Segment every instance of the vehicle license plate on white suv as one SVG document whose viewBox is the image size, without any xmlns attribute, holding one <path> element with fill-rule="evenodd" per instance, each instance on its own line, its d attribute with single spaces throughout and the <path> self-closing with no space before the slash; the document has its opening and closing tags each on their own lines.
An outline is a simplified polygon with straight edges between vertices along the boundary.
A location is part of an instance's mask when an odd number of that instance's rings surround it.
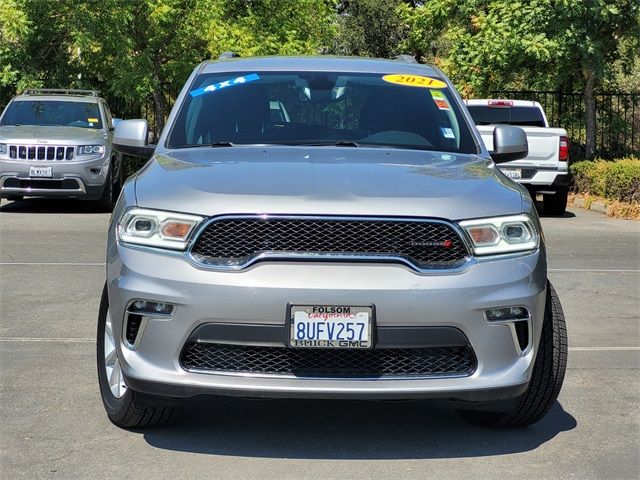
<svg viewBox="0 0 640 480">
<path fill-rule="evenodd" d="M 290 346 L 302 348 L 359 348 L 364 349 L 372 347 L 372 323 L 373 311 L 372 307 L 336 306 L 316 305 L 318 306 L 292 306 L 290 310 Z"/>
<path fill-rule="evenodd" d="M 52 177 L 52 167 L 41 167 L 31 166 L 29 172 L 29 176 L 32 177 Z"/>
<path fill-rule="evenodd" d="M 521 179 L 521 169 L 513 169 L 505 168 L 500 170 L 508 177 L 512 179 Z"/>
</svg>

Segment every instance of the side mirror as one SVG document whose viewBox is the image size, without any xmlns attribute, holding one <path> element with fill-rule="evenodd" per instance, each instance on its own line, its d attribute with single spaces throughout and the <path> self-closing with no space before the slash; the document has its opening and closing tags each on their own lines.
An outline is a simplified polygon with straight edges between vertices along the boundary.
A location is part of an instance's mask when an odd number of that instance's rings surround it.
<svg viewBox="0 0 640 480">
<path fill-rule="evenodd" d="M 137 119 L 133 120 L 119 120 L 115 126 L 115 130 L 113 144 L 114 149 L 122 154 L 135 156 L 147 159 L 151 158 L 155 150 L 156 145 L 150 145 L 147 143 L 148 133 L 148 124 L 146 120 L 142 119 Z"/>
<path fill-rule="evenodd" d="M 111 123 L 110 127 L 109 125 L 109 129 L 110 131 L 114 131 L 115 128 L 118 123 L 122 121 L 121 119 L 117 118 L 112 118 Z"/>
<path fill-rule="evenodd" d="M 526 134 L 524 130 L 518 127 L 507 125 L 497 125 L 493 132 L 493 150 L 490 154 L 495 164 L 507 162 L 524 158 L 528 155 L 528 143 Z"/>
</svg>

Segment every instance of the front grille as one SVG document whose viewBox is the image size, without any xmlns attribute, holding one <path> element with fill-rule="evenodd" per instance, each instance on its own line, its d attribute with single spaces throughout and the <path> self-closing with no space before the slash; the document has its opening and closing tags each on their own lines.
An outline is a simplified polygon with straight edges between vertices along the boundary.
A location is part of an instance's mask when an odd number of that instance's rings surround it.
<svg viewBox="0 0 640 480">
<path fill-rule="evenodd" d="M 338 219 L 279 217 L 250 217 L 246 218 L 225 218 L 211 222 L 201 234 L 195 243 L 192 251 L 197 258 L 211 264 L 232 266 L 246 264 L 254 257 L 263 253 L 324 255 L 333 255 L 355 257 L 389 257 L 405 259 L 419 268 L 449 268 L 461 264 L 466 258 L 468 253 L 462 239 L 450 225 L 440 222 L 385 219 Z"/>
<path fill-rule="evenodd" d="M 52 146 L 30 145 L 9 145 L 9 158 L 13 159 L 36 160 L 73 160 L 75 152 L 75 147 L 71 146 Z"/>
<path fill-rule="evenodd" d="M 386 348 L 366 350 L 330 349 L 299 349 L 283 347 L 272 347 L 203 343 L 186 343 L 181 356 L 182 367 L 189 370 L 204 370 L 235 373 L 292 375 L 302 377 L 324 377 L 373 378 L 389 376 L 468 376 L 474 372 L 476 365 L 472 349 L 468 346 L 409 348 Z"/>
<path fill-rule="evenodd" d="M 81 190 L 80 185 L 78 180 L 74 178 L 56 179 L 23 179 L 21 178 L 11 177 L 5 179 L 3 186 L 5 188 L 34 189 L 63 190 Z"/>
</svg>

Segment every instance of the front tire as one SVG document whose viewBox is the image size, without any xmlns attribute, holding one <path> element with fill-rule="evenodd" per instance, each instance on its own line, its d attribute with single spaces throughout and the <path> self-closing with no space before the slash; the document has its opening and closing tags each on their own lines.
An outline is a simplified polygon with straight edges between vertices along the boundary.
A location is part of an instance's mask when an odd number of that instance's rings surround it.
<svg viewBox="0 0 640 480">
<path fill-rule="evenodd" d="M 133 428 L 156 427 L 166 425 L 175 421 L 179 414 L 179 407 L 161 399 L 136 392 L 126 386 L 122 372 L 116 346 L 117 340 L 113 333 L 106 286 L 104 287 L 100 306 L 97 333 L 97 366 L 100 391 L 104 407 L 111 422 L 120 428 Z"/>
<path fill-rule="evenodd" d="M 530 382 L 527 391 L 515 401 L 514 407 L 505 412 L 491 412 L 472 410 L 460 410 L 461 415 L 468 421 L 473 424 L 494 427 L 524 427 L 532 424 L 542 419 L 551 408 L 558 397 L 564 378 L 566 368 L 568 349 L 565 319 L 559 299 L 552 285 L 548 282 L 543 328 Z"/>
</svg>

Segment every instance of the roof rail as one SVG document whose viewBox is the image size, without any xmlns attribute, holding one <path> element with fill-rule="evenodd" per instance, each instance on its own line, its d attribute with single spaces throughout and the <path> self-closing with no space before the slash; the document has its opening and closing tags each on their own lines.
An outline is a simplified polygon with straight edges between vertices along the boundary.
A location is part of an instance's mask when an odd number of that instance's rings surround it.
<svg viewBox="0 0 640 480">
<path fill-rule="evenodd" d="M 232 51 L 225 51 L 219 55 L 218 60 L 224 60 L 232 58 L 237 58 L 241 56 L 237 53 Z"/>
<path fill-rule="evenodd" d="M 69 95 L 84 96 L 88 96 L 99 97 L 99 90 L 64 89 L 35 88 L 28 88 L 21 93 L 24 95 Z"/>
<path fill-rule="evenodd" d="M 394 56 L 394 60 L 406 63 L 414 63 L 414 64 L 418 63 L 414 57 L 410 55 L 404 54 L 400 55 Z"/>
</svg>

